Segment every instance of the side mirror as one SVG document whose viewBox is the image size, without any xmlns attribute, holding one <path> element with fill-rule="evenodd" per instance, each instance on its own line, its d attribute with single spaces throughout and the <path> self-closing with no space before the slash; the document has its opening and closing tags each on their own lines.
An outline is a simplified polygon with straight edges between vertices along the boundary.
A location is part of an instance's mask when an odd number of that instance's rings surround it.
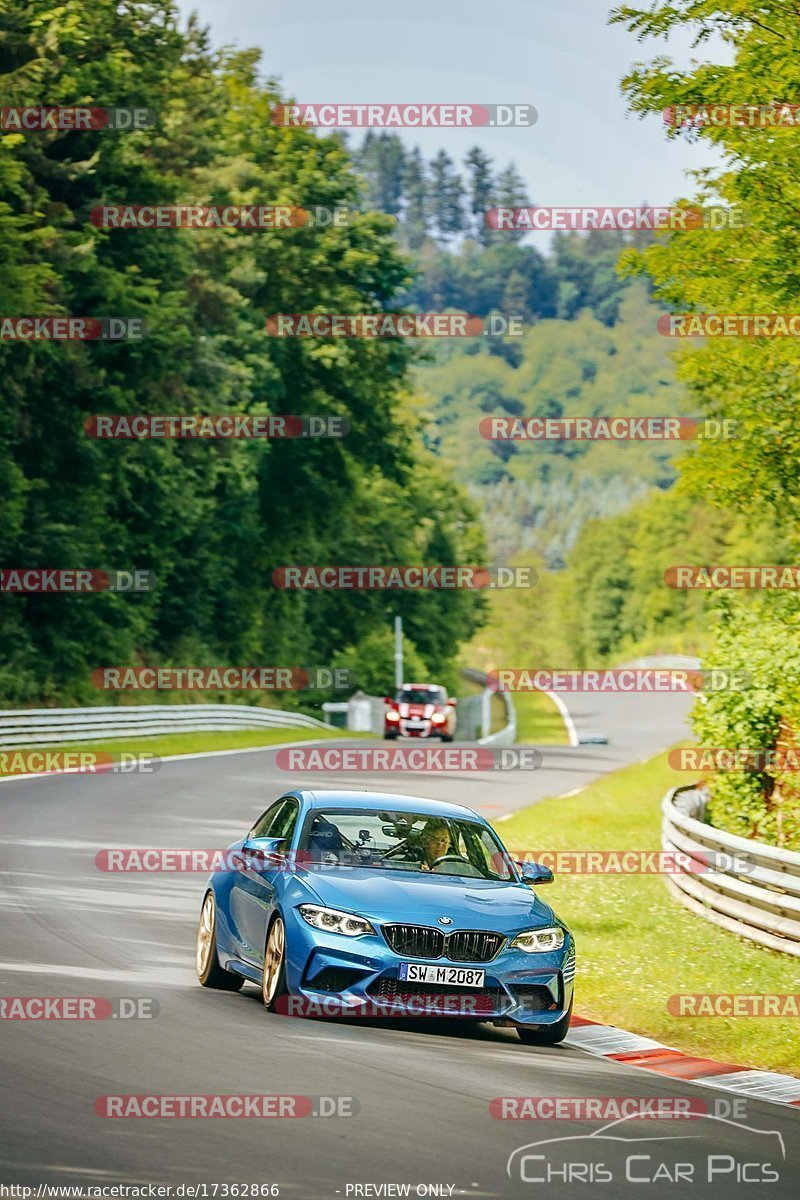
<svg viewBox="0 0 800 1200">
<path fill-rule="evenodd" d="M 384 697 L 384 704 L 391 705 L 395 703 L 393 699 L 389 697 Z"/>
<path fill-rule="evenodd" d="M 260 865 L 264 868 L 276 865 L 284 861 L 286 857 L 285 838 L 260 837 L 246 839 L 242 847 L 242 853 L 252 856 L 257 859 L 261 860 Z"/>
<path fill-rule="evenodd" d="M 523 882 L 531 886 L 541 885 L 554 882 L 554 875 L 552 871 L 549 867 L 533 862 L 515 863 L 521 874 Z"/>
<path fill-rule="evenodd" d="M 456 698 L 449 698 L 447 702 L 448 705 L 452 707 L 457 707 L 458 702 Z"/>
</svg>

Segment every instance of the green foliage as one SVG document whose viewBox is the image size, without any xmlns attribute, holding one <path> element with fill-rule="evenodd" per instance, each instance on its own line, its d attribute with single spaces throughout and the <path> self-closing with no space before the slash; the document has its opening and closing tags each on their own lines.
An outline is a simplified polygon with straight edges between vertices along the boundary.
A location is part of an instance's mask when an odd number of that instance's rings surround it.
<svg viewBox="0 0 800 1200">
<path fill-rule="evenodd" d="M 800 247 L 800 147 L 796 127 L 754 129 L 720 126 L 689 130 L 673 127 L 667 136 L 701 138 L 713 144 L 723 157 L 723 167 L 700 172 L 697 201 L 729 204 L 736 213 L 741 228 L 682 232 L 628 260 L 629 270 L 647 270 L 664 301 L 674 310 L 731 313 L 796 312 L 800 283 L 797 252 Z M 686 466 L 686 478 L 710 500 L 742 510 L 766 501 L 788 516 L 797 518 L 800 445 L 796 413 L 800 344 L 796 338 L 731 338 L 712 338 L 683 364 L 681 375 L 706 414 L 736 419 L 740 436 L 736 441 L 708 442 Z M 676 3 L 655 3 L 647 12 L 624 5 L 614 18 L 642 36 L 687 27 L 701 39 L 720 31 L 730 45 L 730 64 L 696 62 L 684 71 L 664 57 L 637 68 L 624 83 L 634 111 L 654 113 L 677 104 L 730 104 L 734 98 L 761 104 L 794 97 L 797 91 L 800 31 L 795 12 L 780 0 L 763 0 L 756 16 L 752 4 L 681 0 Z"/>
<path fill-rule="evenodd" d="M 706 702 L 696 705 L 693 728 L 702 746 L 758 750 L 797 749 L 796 735 L 800 732 L 800 644 L 797 603 L 781 596 L 767 605 L 763 600 L 746 606 L 722 598 L 718 603 L 718 628 L 712 649 L 703 662 L 706 668 L 731 667 L 747 670 L 751 683 L 744 691 L 709 691 Z M 796 771 L 775 769 L 766 771 L 734 770 L 717 772 L 713 778 L 708 814 L 712 823 L 738 835 L 800 850 L 800 785 Z"/>
<path fill-rule="evenodd" d="M 708 601 L 707 594 L 696 591 L 679 591 L 666 586 L 664 576 L 669 567 L 691 563 L 729 561 L 734 533 L 729 520 L 701 503 L 670 493 L 656 494 L 616 518 L 587 522 L 569 558 L 566 572 L 572 604 L 569 618 L 576 658 L 581 667 L 618 661 L 637 653 L 680 650 L 685 653 L 698 653 L 703 647 Z"/>
<path fill-rule="evenodd" d="M 470 504 L 419 444 L 415 422 L 405 409 L 409 347 L 397 339 L 277 340 L 266 335 L 264 317 L 278 311 L 380 311 L 394 304 L 410 276 L 384 215 L 366 212 L 345 227 L 268 230 L 103 230 L 89 223 L 88 210 L 102 202 L 329 205 L 359 206 L 359 183 L 340 140 L 273 125 L 269 110 L 283 98 L 260 78 L 256 51 L 210 51 L 206 33 L 192 21 L 184 32 L 169 0 L 75 0 L 67 9 L 39 0 L 0 4 L 0 67 L 5 105 L 80 104 L 148 106 L 159 111 L 156 127 L 135 132 L 39 132 L 0 138 L 0 296 L 4 313 L 143 316 L 150 332 L 142 342 L 0 342 L 0 563 L 12 566 L 150 568 L 159 584 L 149 595 L 1 596 L 0 703 L 98 701 L 87 681 L 92 667 L 119 663 L 328 665 L 334 652 L 387 623 L 398 606 L 430 671 L 445 666 L 479 621 L 480 600 L 467 593 L 392 596 L 381 593 L 281 593 L 272 584 L 272 570 L 286 563 L 480 562 L 483 547 Z M 342 441 L 96 442 L 84 436 L 83 421 L 92 413 L 220 413 L 227 412 L 340 414 L 350 422 L 351 433 Z"/>
<path fill-rule="evenodd" d="M 656 332 L 658 310 L 648 302 L 638 284 L 621 304 L 619 321 L 610 329 L 585 311 L 577 320 L 540 320 L 520 337 L 445 345 L 431 362 L 415 373 L 422 406 L 428 418 L 427 439 L 468 486 L 482 511 L 493 556 L 502 559 L 529 550 L 541 555 L 550 569 L 562 567 L 586 520 L 617 515 L 652 488 L 667 489 L 676 477 L 674 462 L 686 443 L 645 441 L 612 442 L 588 441 L 535 442 L 489 441 L 478 434 L 479 422 L 486 416 L 564 417 L 673 415 L 685 409 L 684 391 L 675 383 L 669 343 Z"/>
<path fill-rule="evenodd" d="M 621 251 L 641 247 L 653 241 L 653 234 L 603 232 L 556 234 L 551 255 L 546 256 L 524 241 L 525 231 L 494 231 L 486 225 L 485 212 L 494 206 L 513 207 L 531 205 L 525 184 L 513 163 L 498 172 L 489 156 L 477 146 L 470 149 L 463 160 L 464 176 L 443 150 L 426 164 L 418 147 L 408 151 L 397 134 L 367 132 L 360 146 L 351 151 L 361 177 L 364 205 L 396 218 L 395 233 L 401 245 L 415 252 L 416 277 L 404 296 L 409 303 L 423 311 L 457 307 L 484 318 L 494 310 L 529 320 L 559 316 L 570 321 L 586 309 L 605 325 L 614 325 L 630 283 L 616 271 Z"/>
<path fill-rule="evenodd" d="M 679 233 L 639 255 L 627 254 L 627 268 L 650 274 L 661 297 L 673 310 L 748 314 L 796 312 L 800 285 L 797 250 L 800 245 L 800 145 L 796 128 L 705 127 L 692 130 L 673 125 L 667 137 L 706 140 L 722 154 L 722 167 L 699 172 L 697 201 L 727 204 L 737 216 L 739 228 Z M 735 420 L 738 434 L 735 440 L 702 443 L 682 464 L 686 487 L 720 507 L 741 515 L 753 534 L 767 513 L 771 533 L 735 562 L 796 562 L 800 505 L 800 437 L 796 417 L 800 345 L 796 338 L 713 338 L 683 361 L 679 372 L 699 410 L 709 416 Z M 624 83 L 634 112 L 655 113 L 669 106 L 793 101 L 797 94 L 800 33 L 796 10 L 780 0 L 763 0 L 757 6 L 738 0 L 658 0 L 646 9 L 624 4 L 612 16 L 640 38 L 690 31 L 699 44 L 718 34 L 728 43 L 724 63 L 693 60 L 683 70 L 665 56 L 637 66 Z M 778 737 L 793 741 L 800 703 L 797 651 L 798 602 L 792 595 L 766 594 L 758 601 L 727 601 L 707 663 L 713 665 L 733 657 L 755 676 L 751 691 L 712 696 L 696 713 L 697 734 L 710 745 L 748 749 L 774 746 Z M 747 836 L 798 845 L 798 788 L 791 778 L 732 772 L 714 777 L 710 813 L 714 822 Z M 769 553 L 777 542 L 783 542 L 781 558 Z"/>
<path fill-rule="evenodd" d="M 524 183 L 513 164 L 496 174 L 491 158 L 477 146 L 470 148 L 464 160 L 467 184 L 447 152 L 440 149 L 427 164 L 417 147 L 409 151 L 398 134 L 367 131 L 359 147 L 352 148 L 353 159 L 363 179 L 364 200 L 369 207 L 396 217 L 398 221 L 398 235 L 403 243 L 416 249 L 426 239 L 444 246 L 459 238 L 470 237 L 484 244 L 502 240 L 515 241 L 519 235 L 499 238 L 485 223 L 486 210 L 497 205 L 523 206 L 530 203 Z"/>
<path fill-rule="evenodd" d="M 334 666 L 354 672 L 358 687 L 366 693 L 380 696 L 393 694 L 395 689 L 394 678 L 395 667 L 394 660 L 395 641 L 393 628 L 388 625 L 368 631 L 355 645 L 348 646 L 334 657 Z M 428 670 L 411 638 L 404 637 L 403 644 L 404 672 L 406 680 L 423 682 L 428 679 Z M 437 673 L 436 682 L 443 683 L 441 675 Z"/>
<path fill-rule="evenodd" d="M 455 170 L 453 161 L 444 150 L 439 150 L 430 164 L 430 193 L 431 207 L 434 223 L 434 235 L 443 242 L 465 230 L 465 215 L 463 203 L 463 181 Z"/>
<path fill-rule="evenodd" d="M 514 566 L 533 568 L 535 586 L 492 590 L 487 596 L 487 623 L 474 637 L 462 655 L 464 664 L 488 671 L 500 667 L 517 668 L 562 667 L 571 662 L 571 648 L 560 616 L 565 596 L 563 575 L 545 572 L 539 556 L 528 554 L 515 557 Z"/>
</svg>

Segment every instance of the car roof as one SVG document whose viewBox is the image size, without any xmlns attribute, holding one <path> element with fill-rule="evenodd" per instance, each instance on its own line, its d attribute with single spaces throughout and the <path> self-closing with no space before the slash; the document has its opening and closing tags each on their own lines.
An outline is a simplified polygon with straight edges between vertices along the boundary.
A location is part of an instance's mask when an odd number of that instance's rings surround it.
<svg viewBox="0 0 800 1200">
<path fill-rule="evenodd" d="M 436 800 L 425 797 L 418 797 L 365 790 L 361 791 L 313 790 L 302 789 L 298 793 L 312 808 L 326 807 L 335 808 L 388 808 L 394 811 L 422 813 L 426 815 L 458 818 L 471 817 L 484 823 L 485 819 L 466 806 L 450 802 Z"/>
</svg>

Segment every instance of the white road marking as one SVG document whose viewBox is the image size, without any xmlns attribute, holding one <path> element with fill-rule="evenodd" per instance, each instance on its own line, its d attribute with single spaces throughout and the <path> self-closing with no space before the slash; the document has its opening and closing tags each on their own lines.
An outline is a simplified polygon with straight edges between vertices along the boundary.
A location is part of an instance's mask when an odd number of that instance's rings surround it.
<svg viewBox="0 0 800 1200">
<path fill-rule="evenodd" d="M 560 695 L 555 692 L 550 692 L 549 695 L 558 708 L 566 727 L 569 739 L 569 744 L 574 747 L 579 744 L 577 732 L 572 718 L 566 704 Z"/>
<path fill-rule="evenodd" d="M 248 753 L 255 753 L 281 749 L 289 747 L 297 747 L 320 744 L 338 739 L 320 739 L 315 739 L 233 749 L 162 756 L 156 756 L 159 763 L 226 756 Z M 89 775 L 96 777 L 106 774 L 118 774 L 114 772 L 85 772 L 75 767 L 63 770 L 4 776 L 0 778 L 0 784 L 36 779 L 56 778 L 66 775 Z M 73 744 L 72 749 L 82 748 Z M 111 738 L 103 740 L 115 740 Z"/>
<path fill-rule="evenodd" d="M 190 981 L 196 982 L 195 973 L 189 969 L 181 970 L 172 969 L 141 971 L 133 971 L 122 969 L 103 969 L 80 966 L 51 964 L 34 964 L 19 962 L 0 962 L 0 972 L 66 977 L 73 977 L 109 981 L 167 983 L 181 986 Z"/>
</svg>

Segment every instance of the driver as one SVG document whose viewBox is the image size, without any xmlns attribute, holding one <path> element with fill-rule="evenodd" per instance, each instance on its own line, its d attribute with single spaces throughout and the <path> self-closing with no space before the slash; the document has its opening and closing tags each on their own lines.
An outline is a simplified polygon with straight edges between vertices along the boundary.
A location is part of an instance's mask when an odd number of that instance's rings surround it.
<svg viewBox="0 0 800 1200">
<path fill-rule="evenodd" d="M 440 819 L 432 819 L 427 822 L 415 839 L 416 845 L 421 853 L 420 869 L 430 871 L 437 860 L 448 853 L 450 846 L 450 832 L 447 823 Z"/>
</svg>

